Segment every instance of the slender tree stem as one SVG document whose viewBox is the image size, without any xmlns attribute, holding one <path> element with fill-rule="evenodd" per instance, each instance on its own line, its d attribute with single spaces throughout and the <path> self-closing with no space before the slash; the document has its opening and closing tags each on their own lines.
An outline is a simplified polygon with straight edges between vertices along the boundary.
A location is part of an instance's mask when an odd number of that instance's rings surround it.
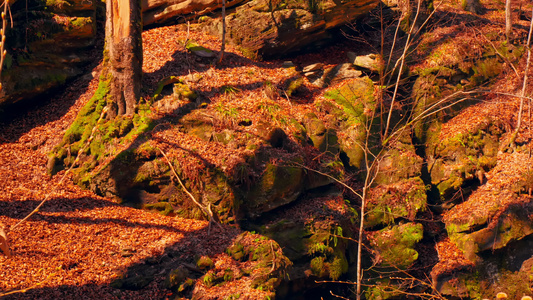
<svg viewBox="0 0 533 300">
<path fill-rule="evenodd" d="M 396 82 L 389 110 L 385 128 L 384 135 L 386 137 L 390 126 L 391 116 L 392 118 L 392 113 L 394 109 L 395 100 L 396 100 L 402 74 L 403 66 L 404 66 L 407 52 L 410 45 L 411 39 L 419 14 L 422 0 L 418 0 L 417 11 L 414 19 L 409 31 L 406 42 L 404 47 L 402 56 L 400 58 L 401 63 L 399 68 Z"/>
<path fill-rule="evenodd" d="M 531 57 L 531 44 L 530 46 L 532 36 L 533 28 L 533 18 L 530 22 L 530 27 L 528 36 L 527 45 L 528 52 L 526 68 L 525 67 L 522 89 L 520 95 L 521 99 L 517 123 L 516 128 L 511 138 L 510 144 L 514 149 L 515 144 L 521 125 L 523 110 L 524 103 L 526 98 L 525 97 L 525 93 L 527 85 L 528 77 L 528 73 L 530 65 Z"/>
</svg>

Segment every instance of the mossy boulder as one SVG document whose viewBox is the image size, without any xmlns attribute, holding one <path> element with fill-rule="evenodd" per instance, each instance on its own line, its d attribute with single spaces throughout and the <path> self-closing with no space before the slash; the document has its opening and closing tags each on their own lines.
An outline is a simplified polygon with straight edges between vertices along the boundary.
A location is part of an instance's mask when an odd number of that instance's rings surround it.
<svg viewBox="0 0 533 300">
<path fill-rule="evenodd" d="M 188 269 L 183 266 L 179 266 L 179 267 L 171 271 L 167 279 L 167 287 L 171 289 L 177 288 L 179 287 L 189 279 L 189 273 Z"/>
<path fill-rule="evenodd" d="M 473 38 L 464 33 L 461 38 L 447 38 L 435 44 L 439 37 L 434 35 L 425 35 L 418 46 L 419 52 L 424 54 L 424 62 L 423 67 L 415 68 L 411 74 L 418 76 L 413 86 L 411 96 L 414 100 L 413 109 L 413 115 L 421 120 L 414 126 L 415 136 L 423 144 L 427 140 L 426 132 L 431 124 L 435 122 L 440 123 L 446 122 L 467 106 L 471 105 L 476 102 L 465 97 L 460 92 L 474 89 L 481 84 L 492 80 L 499 75 L 507 62 L 516 63 L 524 52 L 524 48 L 514 46 L 502 40 L 478 39 Z M 498 36 L 495 32 L 491 38 Z M 433 114 L 437 109 L 442 109 L 438 112 Z M 472 49 L 480 49 L 473 52 Z"/>
<path fill-rule="evenodd" d="M 209 269 L 213 267 L 214 265 L 213 260 L 208 256 L 203 256 L 199 258 L 196 264 L 199 269 L 202 270 Z"/>
<path fill-rule="evenodd" d="M 391 267 L 395 269 L 405 269 L 411 266 L 418 258 L 418 253 L 413 247 L 423 238 L 423 228 L 422 224 L 416 223 L 406 223 L 406 224 L 394 226 L 391 228 L 386 228 L 376 232 L 372 232 L 370 238 L 373 249 L 377 251 L 381 261 L 381 266 L 386 267 Z"/>
<path fill-rule="evenodd" d="M 0 106 L 10 104 L 29 99 L 63 85 L 69 80 L 82 74 L 85 66 L 94 59 L 93 47 L 95 43 L 96 33 L 96 2 L 90 2 L 79 0 L 68 1 L 49 1 L 48 5 L 26 4 L 20 1 L 9 4 L 14 27 L 6 29 L 6 48 L 7 53 L 2 72 L 2 89 L 0 95 Z"/>
<path fill-rule="evenodd" d="M 336 221 L 323 219 L 315 217 L 314 222 L 303 222 L 284 219 L 264 227 L 261 230 L 262 233 L 277 241 L 284 249 L 284 254 L 300 268 L 304 267 L 309 270 L 317 278 L 336 280 L 342 275 L 347 273 L 348 269 L 348 260 L 350 255 L 347 241 L 343 239 L 344 235 L 349 234 L 349 232 L 343 232 L 342 227 Z M 303 277 L 305 274 L 293 274 L 297 277 Z"/>
<path fill-rule="evenodd" d="M 475 201 L 476 197 L 481 197 L 482 191 L 475 193 L 468 202 L 462 205 L 458 205 L 445 214 L 444 220 L 450 239 L 464 252 L 466 257 L 474 261 L 479 260 L 479 256 L 485 251 L 492 251 L 506 247 L 511 243 L 533 234 L 533 223 L 530 218 L 533 216 L 533 204 L 524 196 L 519 196 L 508 191 L 503 191 L 497 198 L 486 195 L 489 199 L 494 199 L 493 206 L 479 205 L 476 210 L 472 210 L 470 201 Z"/>
<path fill-rule="evenodd" d="M 323 221 L 315 220 L 314 224 L 308 224 L 308 230 L 312 233 L 306 244 L 307 254 L 310 258 L 310 267 L 311 273 L 319 278 L 324 279 L 338 280 L 340 277 L 348 272 L 349 267 L 348 256 L 349 258 L 348 242 L 343 239 L 343 231 L 341 226 L 335 224 L 330 221 Z"/>
<path fill-rule="evenodd" d="M 354 216 L 351 211 L 346 211 L 346 204 L 342 197 L 334 198 L 330 196 L 320 197 L 309 201 L 323 204 L 322 207 L 318 205 L 304 216 L 297 213 L 300 209 L 296 207 L 290 208 L 288 214 L 292 215 L 291 209 L 294 209 L 294 217 L 276 218 L 256 229 L 262 234 L 276 240 L 283 249 L 284 253 L 293 263 L 293 269 L 290 273 L 290 280 L 296 282 L 307 279 L 311 276 L 316 279 L 329 280 L 338 280 L 349 273 L 349 266 L 354 264 L 356 246 L 350 239 L 346 239 L 354 234 Z M 333 210 L 328 206 L 335 202 L 335 207 L 340 210 Z M 305 289 L 305 285 L 299 288 Z M 297 204 L 297 206 L 306 204 Z"/>
<path fill-rule="evenodd" d="M 324 122 L 319 119 L 314 113 L 310 113 L 305 116 L 303 121 L 306 131 L 311 141 L 313 146 L 322 152 L 328 153 L 330 155 L 337 155 L 340 151 L 339 147 L 338 138 L 335 130 L 330 128 L 326 128 Z"/>
<path fill-rule="evenodd" d="M 447 297 L 459 297 L 471 299 L 490 299 L 502 291 L 507 295 L 507 299 L 521 299 L 525 295 L 533 295 L 530 285 L 530 279 L 533 275 L 533 261 L 530 250 L 533 246 L 533 238 L 529 236 L 517 241 L 513 242 L 510 247 L 493 251 L 486 251 L 486 253 L 481 255 L 483 261 L 474 267 L 453 269 L 446 273 L 433 276 L 433 285 L 438 292 Z"/>
<path fill-rule="evenodd" d="M 172 215 L 174 212 L 174 210 L 171 204 L 167 202 L 159 202 L 155 203 L 151 203 L 144 205 L 144 208 L 148 210 L 152 210 L 166 216 Z"/>
<path fill-rule="evenodd" d="M 243 275 L 250 278 L 249 283 L 251 288 L 274 292 L 290 270 L 292 263 L 284 254 L 279 244 L 273 240 L 261 235 L 245 232 L 236 237 L 232 245 L 227 248 L 225 252 L 234 259 L 241 262 L 246 268 Z M 217 273 L 217 267 L 212 272 Z"/>
<path fill-rule="evenodd" d="M 372 80 L 368 77 L 363 77 L 346 81 L 338 88 L 328 92 L 325 96 L 334 101 L 336 105 L 323 103 L 321 108 L 331 115 L 333 119 L 328 123 L 335 129 L 340 150 L 347 159 L 346 163 L 351 166 L 357 168 L 361 167 L 363 156 L 363 150 L 361 147 L 367 135 L 368 121 L 374 117 L 377 109 L 376 105 L 375 90 Z M 375 128 L 370 128 L 371 134 Z"/>
<path fill-rule="evenodd" d="M 257 217 L 264 213 L 296 200 L 299 195 L 304 191 L 305 173 L 303 167 L 293 166 L 280 166 L 269 162 L 265 167 L 263 174 L 256 184 L 252 188 L 246 192 L 245 201 L 241 204 L 249 217 Z"/>
<path fill-rule="evenodd" d="M 411 141 L 410 131 L 406 130 L 401 134 L 383 150 L 383 154 L 379 161 L 378 172 L 373 182 L 377 185 L 387 185 L 399 182 L 408 179 L 418 177 L 420 176 L 423 164 L 423 159 L 416 154 L 415 148 Z"/>
<path fill-rule="evenodd" d="M 412 177 L 414 178 L 405 179 L 392 184 L 387 185 L 383 184 L 370 189 L 368 201 L 366 209 L 365 224 L 365 228 L 371 228 L 378 225 L 383 225 L 394 224 L 395 220 L 400 219 L 407 219 L 413 221 L 418 212 L 425 211 L 427 203 L 426 188 L 424 183 L 420 177 Z"/>
<path fill-rule="evenodd" d="M 426 152 L 428 159 L 428 163 L 431 167 L 430 172 L 432 184 L 436 186 L 442 199 L 447 199 L 468 182 L 475 181 L 482 184 L 484 173 L 495 166 L 499 145 L 499 138 L 502 132 L 498 125 L 493 123 L 490 119 L 487 119 L 473 128 L 463 133 L 458 133 L 454 135 L 449 135 L 444 138 L 439 138 L 439 130 L 432 132 L 433 137 L 429 142 Z"/>
<path fill-rule="evenodd" d="M 225 17 L 228 28 L 227 36 L 232 44 L 239 48 L 244 55 L 253 58 L 266 58 L 284 55 L 300 50 L 311 43 L 315 46 L 333 38 L 329 30 L 352 21 L 368 12 L 377 5 L 377 1 L 368 1 L 352 0 L 340 3 L 328 0 L 313 2 L 285 0 L 276 3 L 265 0 L 253 0 L 236 8 L 235 12 Z M 220 20 L 209 20 L 202 25 L 210 32 L 216 35 L 220 35 Z"/>
</svg>

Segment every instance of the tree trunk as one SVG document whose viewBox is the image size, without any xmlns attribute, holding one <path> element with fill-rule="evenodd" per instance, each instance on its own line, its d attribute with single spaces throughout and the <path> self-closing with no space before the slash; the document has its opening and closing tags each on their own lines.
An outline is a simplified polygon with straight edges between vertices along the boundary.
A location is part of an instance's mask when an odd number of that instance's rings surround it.
<svg viewBox="0 0 533 300">
<path fill-rule="evenodd" d="M 135 107 L 140 96 L 140 92 L 142 75 L 142 24 L 141 5 L 139 0 L 107 0 L 106 5 L 106 50 L 104 59 L 108 59 L 106 65 L 110 91 L 109 95 L 112 100 L 109 109 L 109 117 L 112 118 L 118 115 L 133 115 L 135 111 Z"/>
</svg>

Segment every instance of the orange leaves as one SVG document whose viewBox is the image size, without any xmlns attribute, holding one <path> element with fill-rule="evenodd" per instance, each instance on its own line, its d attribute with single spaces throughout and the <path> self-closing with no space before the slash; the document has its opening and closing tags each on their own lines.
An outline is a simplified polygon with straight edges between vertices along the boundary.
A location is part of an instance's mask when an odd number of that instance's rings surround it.
<svg viewBox="0 0 533 300">
<path fill-rule="evenodd" d="M 0 223 L 0 250 L 2 250 L 5 255 L 9 258 L 11 257 L 11 253 L 9 247 L 8 239 L 6 234 L 4 230 L 4 225 Z"/>
</svg>

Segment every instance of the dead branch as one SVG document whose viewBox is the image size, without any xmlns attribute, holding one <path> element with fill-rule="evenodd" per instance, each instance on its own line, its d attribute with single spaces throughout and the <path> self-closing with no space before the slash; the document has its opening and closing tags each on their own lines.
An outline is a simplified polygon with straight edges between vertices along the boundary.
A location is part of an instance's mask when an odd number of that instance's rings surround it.
<svg viewBox="0 0 533 300">
<path fill-rule="evenodd" d="M 198 202 L 192 193 L 189 192 L 183 183 L 169 159 L 164 151 L 158 148 L 158 149 L 161 153 L 165 159 L 171 170 L 173 174 L 182 188 L 185 192 L 196 205 L 201 209 L 203 213 L 209 217 L 209 230 L 212 222 L 213 223 L 217 225 L 218 227 L 222 229 L 222 227 L 219 223 L 214 220 L 214 215 L 211 210 L 210 206 L 206 207 L 202 205 L 202 204 Z"/>
<path fill-rule="evenodd" d="M 526 67 L 524 73 L 522 90 L 520 95 L 521 97 L 519 112 L 518 116 L 517 125 L 509 143 L 510 147 L 514 149 L 516 140 L 521 126 L 521 122 L 522 118 L 524 102 L 524 97 L 528 79 L 528 73 L 530 65 L 531 57 L 531 40 L 533 29 L 533 18 L 530 22 L 530 26 L 529 30 L 527 43 L 526 46 L 528 50 L 527 62 Z M 509 1 L 511 0 L 506 0 Z"/>
</svg>

